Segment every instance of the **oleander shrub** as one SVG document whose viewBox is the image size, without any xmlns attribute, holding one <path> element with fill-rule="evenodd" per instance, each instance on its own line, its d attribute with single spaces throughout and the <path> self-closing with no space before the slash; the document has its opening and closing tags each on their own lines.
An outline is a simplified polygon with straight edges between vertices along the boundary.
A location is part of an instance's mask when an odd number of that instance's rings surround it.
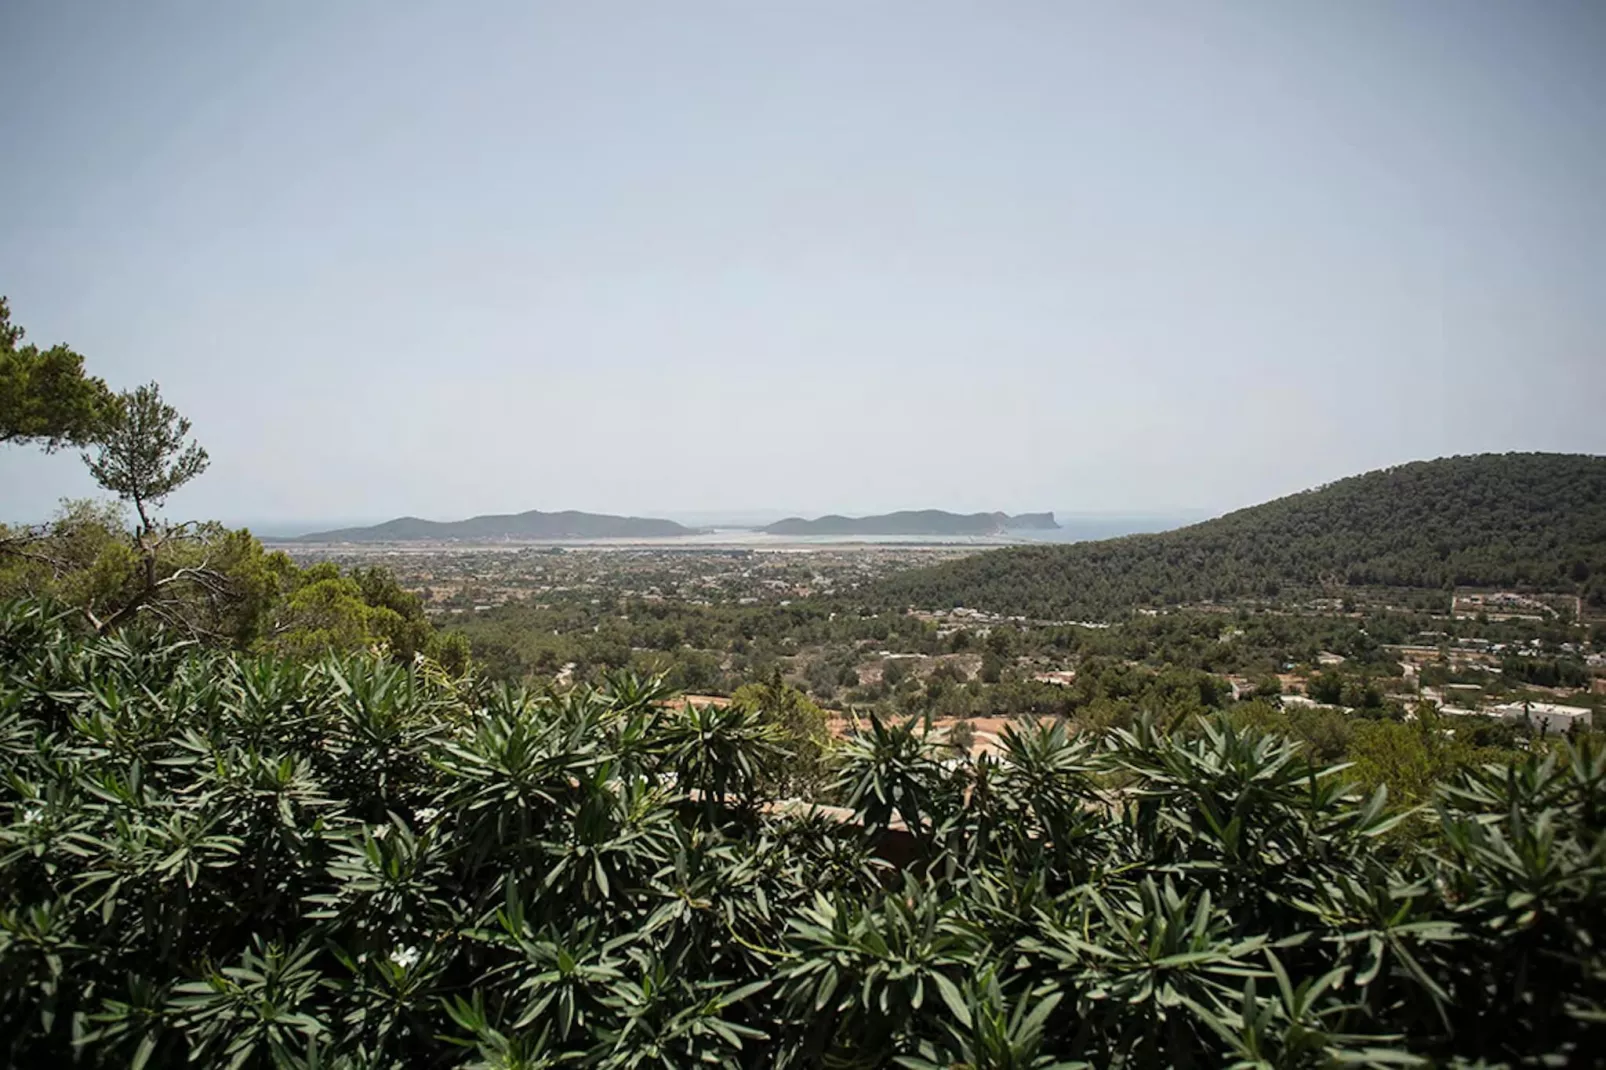
<svg viewBox="0 0 1606 1070">
<path fill-rule="evenodd" d="M 423 660 L 408 667 L 365 655 L 298 660 L 224 653 L 152 631 L 89 637 L 49 604 L 0 606 L 0 1042 L 10 1065 L 301 1067 L 872 1067 L 1581 1065 L 1606 1052 L 1605 888 L 1606 756 L 1584 744 L 1455 775 L 1414 818 L 1429 835 L 1391 836 L 1400 818 L 1381 794 L 1363 797 L 1298 743 L 1211 715 L 1161 730 L 1153 720 L 1095 737 L 1032 721 L 1004 731 L 998 753 L 969 759 L 918 723 L 880 723 L 835 750 L 827 797 L 855 815 L 774 803 L 787 742 L 759 707 L 679 708 L 657 682 L 620 676 L 595 689 L 540 693 L 458 679 Z"/>
</svg>

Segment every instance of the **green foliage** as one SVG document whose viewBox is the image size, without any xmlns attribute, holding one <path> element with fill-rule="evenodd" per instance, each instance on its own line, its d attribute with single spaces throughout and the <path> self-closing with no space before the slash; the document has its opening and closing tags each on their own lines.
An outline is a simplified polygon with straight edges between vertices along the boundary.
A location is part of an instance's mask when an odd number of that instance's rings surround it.
<svg viewBox="0 0 1606 1070">
<path fill-rule="evenodd" d="M 1387 785 L 1395 800 L 1410 805 L 1430 802 L 1439 784 L 1466 770 L 1513 756 L 1510 750 L 1474 744 L 1476 723 L 1448 725 L 1431 704 L 1418 705 L 1411 721 L 1355 720 L 1350 734 L 1347 757 L 1354 763 L 1352 775 L 1365 784 Z"/>
<path fill-rule="evenodd" d="M 941 738 L 932 732 L 930 722 L 913 718 L 892 724 L 872 716 L 868 732 L 853 735 L 842 746 L 840 774 L 833 787 L 836 795 L 862 816 L 865 826 L 874 832 L 886 831 L 895 817 L 904 828 L 919 835 L 929 831 L 929 822 L 949 815 L 959 804 L 960 785 L 947 775 L 942 761 L 948 756 Z"/>
<path fill-rule="evenodd" d="M 1345 683 L 1343 675 L 1335 671 L 1326 671 L 1312 676 L 1307 683 L 1306 692 L 1310 698 L 1317 702 L 1329 705 L 1338 705 L 1342 703 Z"/>
<path fill-rule="evenodd" d="M 283 604 L 275 609 L 271 645 L 278 650 L 303 656 L 376 647 L 399 659 L 408 660 L 431 647 L 432 632 L 418 597 L 399 588 L 391 574 L 380 568 L 359 569 L 343 576 L 333 564 L 321 563 L 287 576 L 287 591 Z M 461 640 L 453 641 L 448 649 L 455 650 L 451 657 L 461 666 L 467 664 Z"/>
<path fill-rule="evenodd" d="M 1501 662 L 1502 677 L 1508 681 L 1526 683 L 1542 687 L 1558 687 L 1585 688 L 1589 686 L 1590 675 L 1588 669 L 1580 660 L 1572 658 L 1507 657 Z"/>
<path fill-rule="evenodd" d="M 1430 802 L 1439 785 L 1472 768 L 1521 760 L 1532 747 L 1524 729 L 1507 721 L 1472 716 L 1441 717 L 1432 704 L 1419 704 L 1409 718 L 1367 717 L 1330 708 L 1289 707 L 1283 710 L 1267 702 L 1255 701 L 1234 706 L 1229 713 L 1232 724 L 1279 734 L 1300 742 L 1308 755 L 1321 762 L 1347 764 L 1346 775 L 1365 791 L 1385 788 L 1392 810 L 1405 810 Z"/>
<path fill-rule="evenodd" d="M 119 507 L 72 502 L 44 529 L 16 533 L 0 528 L 0 597 L 51 598 L 77 608 L 87 622 L 103 630 L 137 619 L 157 621 L 189 637 L 244 648 L 264 648 L 303 656 L 380 647 L 397 660 L 410 660 L 423 652 L 453 672 L 460 673 L 471 663 L 466 639 L 434 635 L 419 597 L 402 589 L 385 569 L 369 568 L 342 575 L 335 565 L 324 563 L 300 569 L 282 552 L 269 552 L 248 532 L 205 523 L 130 533 Z"/>
<path fill-rule="evenodd" d="M 269 554 L 249 533 L 212 524 L 184 525 L 140 534 L 127 530 L 120 506 L 72 501 L 48 524 L 39 529 L 14 531 L 0 527 L 0 597 L 48 597 L 72 605 L 95 627 L 115 627 L 137 616 L 160 621 L 190 636 L 243 645 L 256 641 L 265 626 L 268 612 L 296 568 L 284 554 Z"/>
<path fill-rule="evenodd" d="M 202 473 L 209 463 L 207 452 L 192 440 L 187 442 L 191 423 L 161 399 L 158 385 L 151 383 L 119 395 L 106 412 L 104 422 L 96 436 L 96 455 L 84 459 L 97 483 L 121 499 L 133 504 L 140 518 L 142 536 L 153 527 L 148 508 L 161 505 L 170 494 Z"/>
<path fill-rule="evenodd" d="M 1522 585 L 1547 590 L 1580 590 L 1588 600 L 1606 607 L 1606 458 L 1549 454 L 1509 454 L 1462 457 L 1412 463 L 1351 478 L 1175 531 L 1071 545 L 1010 548 L 893 576 L 878 584 L 874 594 L 889 605 L 972 606 L 1045 619 L 1082 619 L 1123 615 L 1140 606 L 1255 599 L 1365 585 L 1442 590 L 1454 585 Z"/>
<path fill-rule="evenodd" d="M 798 689 L 786 684 L 778 670 L 774 670 L 766 683 L 745 685 L 734 692 L 732 702 L 757 712 L 760 722 L 773 728 L 776 741 L 784 754 L 784 760 L 773 763 L 768 775 L 768 789 L 780 795 L 811 795 L 817 790 L 826 772 L 825 762 L 832 744 L 826 713 Z"/>
<path fill-rule="evenodd" d="M 599 687 L 534 693 L 360 654 L 300 660 L 222 652 L 142 628 L 96 637 L 66 611 L 24 601 L 0 607 L 0 1039 L 10 1065 L 315 1067 L 872 1067 L 1586 1065 L 1606 1040 L 1606 959 L 1597 941 L 1606 893 L 1606 756 L 1588 743 L 1444 775 L 1415 815 L 1392 813 L 1386 794 L 1358 792 L 1303 744 L 1238 721 L 1250 706 L 1079 737 L 1058 720 L 1006 728 L 997 755 L 964 760 L 920 722 L 872 722 L 834 757 L 836 797 L 853 810 L 848 822 L 775 802 L 765 772 L 786 747 L 758 703 L 684 708 L 654 682 L 615 675 Z M 1354 725 L 1431 735 L 1424 719 Z M 877 860 L 909 843 L 901 874 Z M 1413 841 L 1390 834 L 1408 819 L 1424 829 Z"/>
<path fill-rule="evenodd" d="M 0 296 L 0 443 L 34 443 L 50 451 L 67 444 L 83 445 L 93 441 L 102 430 L 107 413 L 114 405 L 114 398 L 102 380 L 84 374 L 83 357 L 62 344 L 43 350 L 32 344 L 23 344 L 24 330 L 11 322 L 9 306 L 5 298 Z"/>
</svg>

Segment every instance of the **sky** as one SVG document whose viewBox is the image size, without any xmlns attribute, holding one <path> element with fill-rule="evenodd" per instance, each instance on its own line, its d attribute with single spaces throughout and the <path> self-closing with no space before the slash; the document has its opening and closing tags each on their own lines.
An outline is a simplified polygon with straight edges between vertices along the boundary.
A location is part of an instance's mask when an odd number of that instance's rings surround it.
<svg viewBox="0 0 1606 1070">
<path fill-rule="evenodd" d="M 1606 6 L 1594 0 L 1004 2 L 499 2 L 66 3 L 14 0 L 0 6 L 0 290 L 34 343 L 67 342 L 119 390 L 152 380 L 191 419 L 212 467 L 168 502 L 169 516 L 270 524 L 569 508 L 624 513 L 873 512 L 900 508 L 1137 513 L 1223 511 L 1393 463 L 1481 451 L 1606 452 Z M 0 519 L 32 520 L 96 489 L 75 454 L 0 450 Z"/>
</svg>

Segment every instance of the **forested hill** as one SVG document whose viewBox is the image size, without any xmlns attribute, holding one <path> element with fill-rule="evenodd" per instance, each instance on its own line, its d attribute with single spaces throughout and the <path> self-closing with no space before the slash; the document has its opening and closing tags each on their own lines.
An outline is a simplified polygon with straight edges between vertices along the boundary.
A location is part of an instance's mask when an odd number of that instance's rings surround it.
<svg viewBox="0 0 1606 1070">
<path fill-rule="evenodd" d="M 308 534 L 300 537 L 303 542 L 371 542 L 461 539 L 484 540 L 522 539 L 670 537 L 693 534 L 692 530 L 672 521 L 648 518 L 628 517 L 570 511 L 547 513 L 534 510 L 518 514 L 479 516 L 460 521 L 441 522 L 409 517 L 398 518 L 378 525 Z"/>
<path fill-rule="evenodd" d="M 1001 512 L 966 514 L 957 514 L 941 510 L 916 510 L 864 517 L 830 515 L 811 520 L 797 517 L 783 519 L 764 528 L 765 533 L 792 536 L 815 535 L 874 535 L 881 536 L 994 535 L 1017 530 L 1050 530 L 1059 528 L 1052 513 L 1009 515 Z"/>
<path fill-rule="evenodd" d="M 1049 619 L 1105 617 L 1137 607 L 1269 596 L 1291 590 L 1356 584 L 1440 589 L 1448 585 L 1516 585 L 1582 593 L 1595 606 L 1606 606 L 1606 457 L 1552 454 L 1488 454 L 1418 462 L 1360 475 L 1174 531 L 1072 545 L 1010 548 L 892 576 L 869 593 L 889 603 L 934 607 L 959 605 Z"/>
</svg>

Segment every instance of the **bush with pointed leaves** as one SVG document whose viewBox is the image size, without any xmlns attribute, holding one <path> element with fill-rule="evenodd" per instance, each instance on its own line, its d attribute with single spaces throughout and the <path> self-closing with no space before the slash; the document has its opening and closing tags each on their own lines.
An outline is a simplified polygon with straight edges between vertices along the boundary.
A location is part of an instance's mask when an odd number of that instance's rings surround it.
<svg viewBox="0 0 1606 1070">
<path fill-rule="evenodd" d="M 879 723 L 838 749 L 832 798 L 855 814 L 781 804 L 766 795 L 780 740 L 752 710 L 680 708 L 656 682 L 624 677 L 559 695 L 500 688 L 367 655 L 288 660 L 218 652 L 153 631 L 86 634 L 74 614 L 34 602 L 0 606 L 0 1040 L 8 1065 L 297 1067 L 936 1067 L 1585 1065 L 1605 1047 L 1606 754 L 1562 743 L 1513 765 L 1470 770 L 1441 785 L 1407 838 L 1381 796 L 1363 797 L 1294 743 L 1211 716 L 1077 739 L 1060 726 L 1024 723 L 1003 733 L 997 755 L 961 756 L 916 724 Z M 877 855 L 893 836 L 915 840 L 914 860 L 899 873 Z"/>
</svg>

